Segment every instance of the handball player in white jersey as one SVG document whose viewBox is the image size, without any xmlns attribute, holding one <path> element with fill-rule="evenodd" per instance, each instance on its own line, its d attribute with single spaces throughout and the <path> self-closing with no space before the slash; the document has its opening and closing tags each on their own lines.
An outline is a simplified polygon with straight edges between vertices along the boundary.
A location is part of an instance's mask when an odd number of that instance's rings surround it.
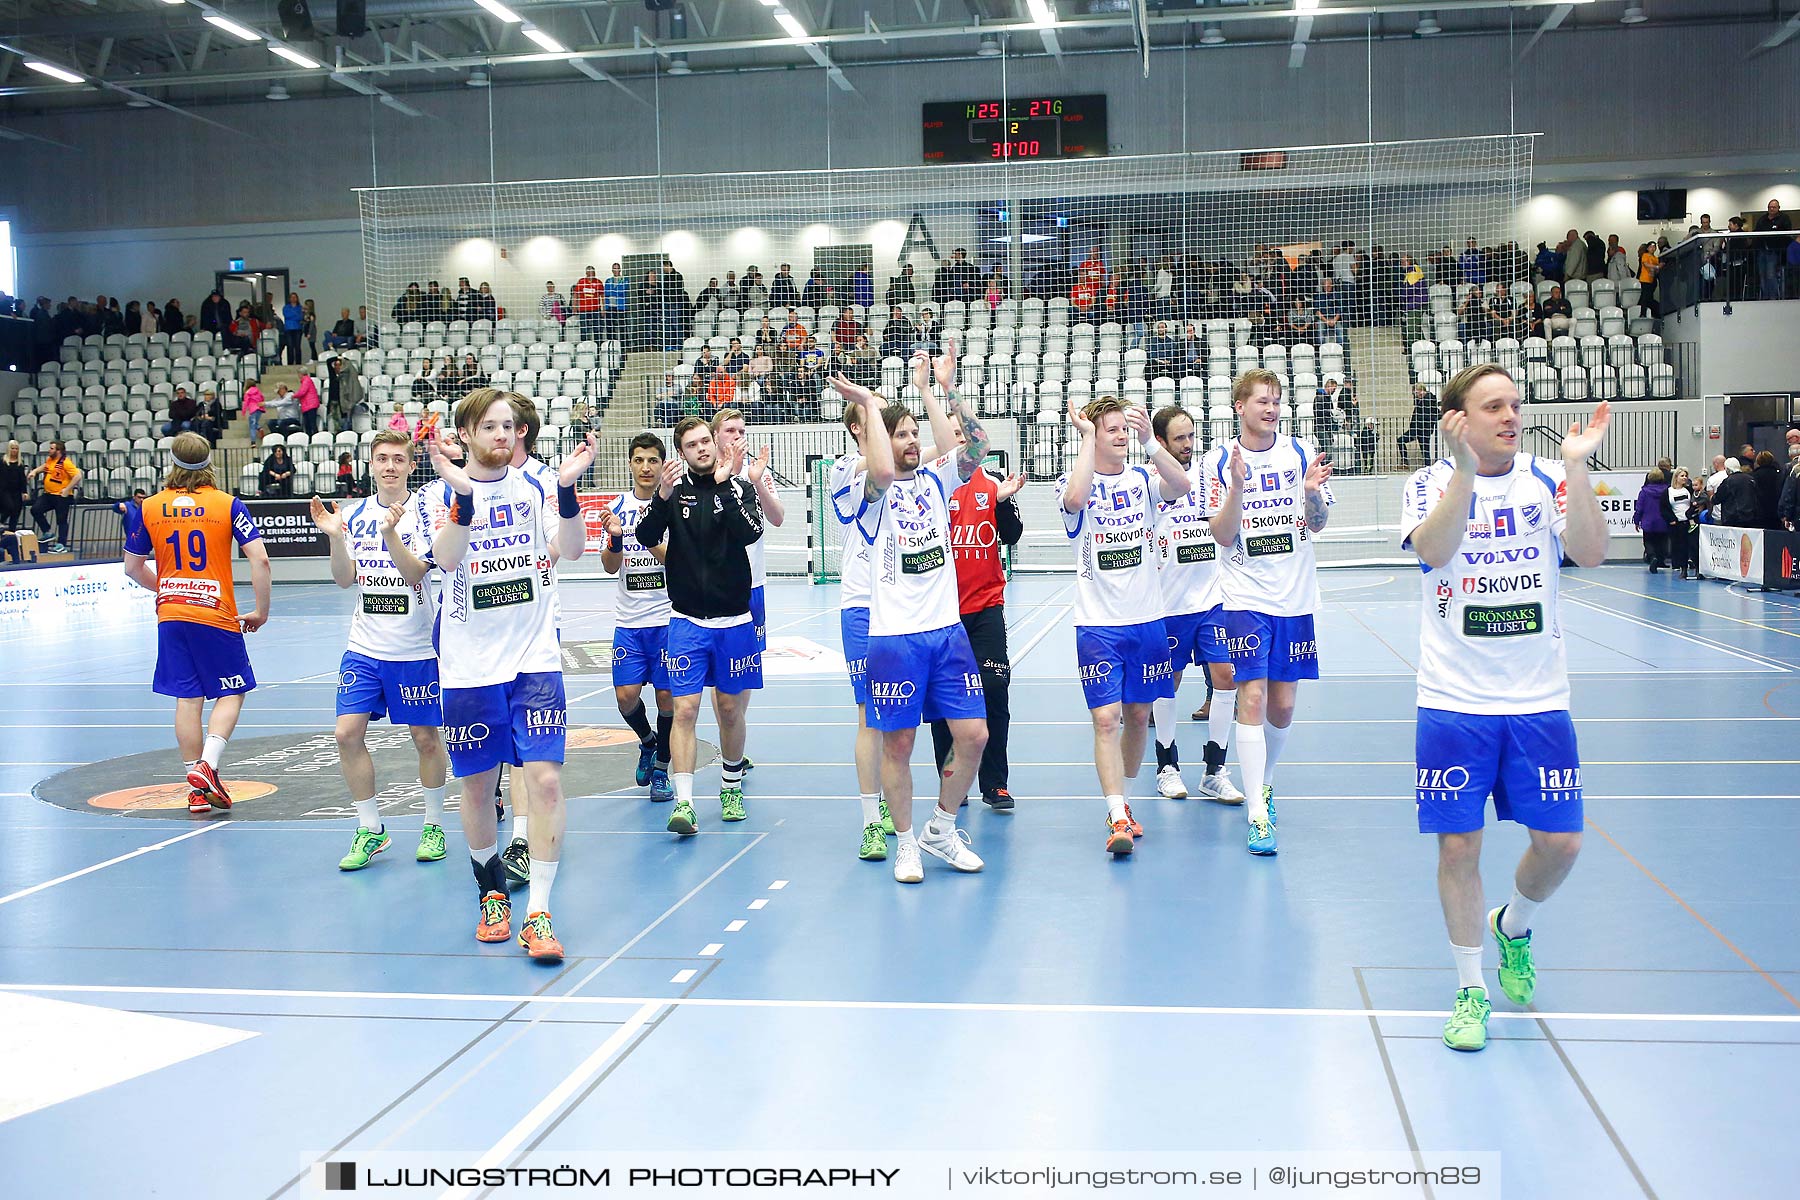
<svg viewBox="0 0 1800 1200">
<path fill-rule="evenodd" d="M 671 612 L 665 565 L 666 540 L 646 548 L 637 537 L 637 525 L 656 493 L 666 458 L 666 446 L 657 435 L 644 431 L 633 438 L 628 449 L 632 488 L 619 496 L 603 513 L 603 528 L 608 541 L 600 553 L 603 569 L 617 574 L 618 595 L 615 599 L 612 674 L 616 702 L 623 718 L 639 737 L 640 751 L 635 778 L 639 787 L 648 786 L 652 802 L 668 802 L 675 798 L 669 774 L 673 703 L 666 665 L 668 632 Z M 657 727 L 652 731 L 641 695 L 644 684 L 652 685 L 657 711 Z"/>
<path fill-rule="evenodd" d="M 866 861 L 882 861 L 888 857 L 886 838 L 896 832 L 886 800 L 881 795 L 881 734 L 867 724 L 868 689 L 867 664 L 869 625 L 871 546 L 854 525 L 856 513 L 861 505 L 867 471 L 864 429 L 867 421 L 880 419 L 885 399 L 839 374 L 831 382 L 845 402 L 843 422 L 854 443 L 852 450 L 834 460 L 829 472 L 828 487 L 834 514 L 842 525 L 843 544 L 840 559 L 840 635 L 858 718 L 854 755 L 863 825 L 858 857 Z M 935 444 L 948 446 L 954 442 L 954 428 L 931 386 L 931 362 L 920 353 L 913 358 L 913 381 L 926 405 Z M 921 451 L 922 461 L 933 459 L 936 452 Z"/>
<path fill-rule="evenodd" d="M 1458 990 L 1443 1035 L 1446 1046 L 1466 1052 L 1485 1048 L 1490 1005 L 1482 975 L 1483 932 L 1497 943 L 1501 989 L 1514 1004 L 1529 1005 L 1535 991 L 1532 918 L 1567 876 L 1580 850 L 1584 820 L 1579 754 L 1570 712 L 1566 649 L 1559 608 L 1559 567 L 1565 555 L 1578 566 L 1598 566 L 1606 557 L 1609 536 L 1587 466 L 1610 424 L 1610 406 L 1600 401 L 1585 429 L 1574 425 L 1562 442 L 1560 462 L 1520 452 L 1521 404 L 1517 387 L 1502 366 L 1490 363 L 1469 366 L 1452 377 L 1442 390 L 1440 432 L 1449 457 L 1415 472 L 1404 486 L 1402 536 L 1420 561 L 1422 594 L 1415 793 L 1420 832 L 1438 837 L 1438 889 L 1458 975 Z M 1488 796 L 1498 818 L 1526 826 L 1531 842 L 1516 867 L 1509 901 L 1485 913 L 1479 862 Z"/>
<path fill-rule="evenodd" d="M 1153 414 L 1152 432 L 1190 478 L 1188 494 L 1160 504 L 1158 512 L 1158 545 L 1161 552 L 1159 577 L 1176 690 L 1189 663 L 1207 671 L 1209 687 L 1223 695 L 1216 708 L 1207 706 L 1208 737 L 1203 752 L 1204 774 L 1199 787 L 1202 795 L 1225 804 L 1241 804 L 1244 799 L 1224 767 L 1234 715 L 1235 686 L 1224 625 L 1217 550 L 1205 506 L 1206 490 L 1196 449 L 1196 425 L 1185 409 L 1172 404 Z M 1159 794 L 1167 798 L 1184 798 L 1188 793 L 1181 772 L 1174 696 L 1153 703 Z"/>
<path fill-rule="evenodd" d="M 967 443 L 929 463 L 922 463 L 918 424 L 902 404 L 890 405 L 864 426 L 867 470 L 855 525 L 870 545 L 872 568 L 868 662 L 869 726 L 882 732 L 884 789 L 897 833 L 894 878 L 903 884 L 923 881 L 921 849 L 965 872 L 979 871 L 983 864 L 956 823 L 958 809 L 977 770 L 987 737 L 982 676 L 961 620 L 950 533 L 949 494 L 974 474 L 987 450 L 988 434 L 957 393 L 955 346 L 950 342 L 934 366 L 949 410 L 961 419 Z M 952 770 L 940 778 L 939 800 L 920 837 L 914 835 L 911 760 L 919 724 L 940 718 L 948 722 L 956 754 Z"/>
<path fill-rule="evenodd" d="M 523 765 L 535 812 L 530 828 L 529 907 L 518 940 L 536 961 L 559 962 L 564 952 L 552 929 L 548 902 L 559 861 L 565 816 L 561 777 L 566 738 L 566 705 L 554 613 L 542 572 L 553 545 L 563 559 L 579 558 L 585 547 L 585 530 L 574 485 L 595 457 L 594 434 L 563 460 L 552 496 L 532 477 L 512 466 L 515 432 L 514 394 L 486 387 L 469 392 L 455 408 L 456 430 L 468 457 L 461 467 L 450 458 L 456 444 L 441 430 L 430 446 L 432 465 L 442 481 L 428 501 L 444 508 L 447 517 L 433 538 L 431 562 L 446 574 L 438 628 L 445 740 L 453 768 L 462 784 L 461 817 L 482 906 L 476 938 L 487 943 L 511 937 L 511 909 L 491 798 L 499 770 L 507 764 Z"/>
<path fill-rule="evenodd" d="M 442 860 L 446 855 L 443 815 L 448 759 L 439 730 L 442 723 L 437 655 L 433 640 L 437 603 L 426 583 L 431 530 L 423 524 L 406 485 L 413 463 L 413 446 L 409 435 L 384 429 L 371 442 L 369 467 L 375 495 L 335 508 L 315 496 L 310 504 L 313 523 L 329 538 L 332 578 L 340 588 L 356 588 L 357 596 L 347 649 L 341 659 L 336 702 L 336 737 L 342 773 L 360 824 L 351 848 L 338 865 L 344 871 L 364 869 L 391 841 L 378 810 L 375 768 L 365 740 L 370 719 L 386 716 L 392 724 L 408 726 L 418 757 L 420 785 L 424 794 L 424 823 L 415 856 L 421 862 Z"/>
<path fill-rule="evenodd" d="M 1270 856 L 1278 852 L 1272 781 L 1292 723 L 1299 680 L 1319 678 L 1314 616 L 1320 604 L 1313 538 L 1325 528 L 1331 502 L 1330 463 L 1304 440 L 1279 433 L 1282 405 L 1280 377 L 1261 368 L 1244 372 L 1234 381 L 1232 393 L 1239 435 L 1210 452 L 1206 459 L 1207 513 L 1221 554 L 1220 579 L 1228 648 L 1237 687 L 1236 737 L 1247 797 L 1247 847 L 1253 855 Z"/>
<path fill-rule="evenodd" d="M 1093 726 L 1095 767 L 1107 807 L 1107 850 L 1116 856 L 1129 855 L 1143 831 L 1126 802 L 1127 780 L 1134 778 L 1141 764 L 1152 702 L 1173 697 L 1173 673 L 1158 576 L 1156 532 L 1158 504 L 1184 496 L 1192 487 L 1182 467 L 1153 436 L 1150 416 L 1142 407 L 1124 405 L 1107 395 L 1070 414 L 1080 434 L 1080 447 L 1073 466 L 1056 484 L 1065 530 L 1076 555 L 1075 641 L 1079 677 Z M 1125 461 L 1134 436 L 1150 454 L 1151 466 L 1131 465 Z"/>
</svg>

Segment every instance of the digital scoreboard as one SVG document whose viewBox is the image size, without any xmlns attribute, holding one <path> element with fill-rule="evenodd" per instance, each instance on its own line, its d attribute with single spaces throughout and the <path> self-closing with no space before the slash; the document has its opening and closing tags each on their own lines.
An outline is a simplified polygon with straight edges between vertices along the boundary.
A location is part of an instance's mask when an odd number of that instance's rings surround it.
<svg viewBox="0 0 1800 1200">
<path fill-rule="evenodd" d="M 978 100 L 923 103 L 922 123 L 923 160 L 929 163 L 973 163 L 1012 159 L 1031 160 L 1102 156 L 1108 152 L 1106 97 L 1102 95 L 1038 96 L 1006 100 Z"/>
</svg>

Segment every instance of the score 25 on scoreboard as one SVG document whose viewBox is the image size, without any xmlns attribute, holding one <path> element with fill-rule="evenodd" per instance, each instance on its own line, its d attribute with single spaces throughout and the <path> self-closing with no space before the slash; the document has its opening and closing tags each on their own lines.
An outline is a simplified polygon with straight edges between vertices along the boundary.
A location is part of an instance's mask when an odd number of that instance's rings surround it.
<svg viewBox="0 0 1800 1200">
<path fill-rule="evenodd" d="M 1102 156 L 1108 152 L 1106 98 L 1103 94 L 995 100 L 928 102 L 922 105 L 923 160 L 929 163 L 966 163 L 1018 159 L 1028 160 Z"/>
</svg>

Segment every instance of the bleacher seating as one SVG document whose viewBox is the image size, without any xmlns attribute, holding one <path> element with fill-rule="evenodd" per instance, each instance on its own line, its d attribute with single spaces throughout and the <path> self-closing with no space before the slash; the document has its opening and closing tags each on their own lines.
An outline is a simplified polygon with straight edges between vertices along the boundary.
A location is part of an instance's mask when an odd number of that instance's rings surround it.
<svg viewBox="0 0 1800 1200">
<path fill-rule="evenodd" d="M 1612 399 L 1672 398 L 1678 392 L 1674 368 L 1666 360 L 1666 348 L 1659 334 L 1646 332 L 1634 336 L 1621 330 L 1610 333 L 1598 332 L 1583 336 L 1563 335 L 1547 340 L 1532 336 L 1520 341 L 1505 337 L 1492 344 L 1491 354 L 1472 355 L 1466 345 L 1453 337 L 1412 342 L 1408 355 L 1413 382 L 1434 390 L 1469 362 L 1490 358 L 1508 369 L 1529 402 L 1576 401 Z M 1606 329 L 1605 317 L 1599 327 Z"/>
</svg>

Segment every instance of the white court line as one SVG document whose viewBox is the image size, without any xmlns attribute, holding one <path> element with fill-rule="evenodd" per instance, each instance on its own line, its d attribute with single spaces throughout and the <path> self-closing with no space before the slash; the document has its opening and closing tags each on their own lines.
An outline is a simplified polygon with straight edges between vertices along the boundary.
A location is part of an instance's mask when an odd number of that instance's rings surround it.
<svg viewBox="0 0 1800 1200">
<path fill-rule="evenodd" d="M 608 1064 L 663 1006 L 659 1003 L 647 1002 L 641 1006 L 614 1032 L 488 1150 L 476 1163 L 477 1168 L 497 1167 L 509 1161 L 521 1145 L 548 1120 L 582 1087 Z M 445 1200 L 459 1200 L 474 1193 L 474 1188 L 457 1187 L 443 1193 Z"/>
<path fill-rule="evenodd" d="M 730 933 L 739 932 L 748 925 L 747 920 L 741 919 L 737 919 L 730 922 L 725 928 L 725 932 Z"/>
<path fill-rule="evenodd" d="M 776 880 L 771 883 L 768 890 L 775 891 L 784 889 L 788 884 L 788 880 Z"/>
<path fill-rule="evenodd" d="M 694 969 L 684 969 L 679 971 L 671 978 L 670 983 L 679 985 L 685 984 L 691 981 L 697 973 Z"/>
<path fill-rule="evenodd" d="M 1572 596 L 1565 596 L 1566 602 L 1640 627 L 1660 632 L 1695 645 L 1751 663 L 1783 672 L 1791 672 L 1794 668 L 1778 660 L 1742 651 L 1712 640 L 1695 636 L 1660 623 L 1630 615 L 1596 605 Z"/>
<path fill-rule="evenodd" d="M 231 819 L 227 819 L 210 823 L 199 828 L 132 851 L 36 885 L 17 891 L 0 898 L 0 906 L 143 855 L 157 851 L 174 844 L 232 824 Z"/>
<path fill-rule="evenodd" d="M 714 957 L 723 947 L 723 943 L 709 943 L 699 951 L 697 956 L 702 957 Z"/>
<path fill-rule="evenodd" d="M 747 906 L 749 910 L 758 911 L 764 908 L 768 903 L 767 898 L 760 898 L 750 902 Z"/>
<path fill-rule="evenodd" d="M 283 989 L 3 983 L 0 991 L 29 993 L 332 1000 L 404 1001 L 431 1003 L 518 1005 L 525 1004 L 654 1008 L 665 1006 L 701 1008 L 1038 1014 L 1263 1017 L 1349 1019 L 1444 1019 L 1444 1009 L 1421 1010 L 1317 1007 L 1272 1007 L 1030 1002 L 945 1002 L 941 1001 L 688 997 L 677 998 L 465 993 L 432 993 Z M 1800 1013 L 1743 1013 L 1517 1012 L 1496 1010 L 1490 1015 L 1497 1020 L 1547 1020 L 1705 1024 L 1709 1023 L 1800 1025 Z"/>
</svg>

